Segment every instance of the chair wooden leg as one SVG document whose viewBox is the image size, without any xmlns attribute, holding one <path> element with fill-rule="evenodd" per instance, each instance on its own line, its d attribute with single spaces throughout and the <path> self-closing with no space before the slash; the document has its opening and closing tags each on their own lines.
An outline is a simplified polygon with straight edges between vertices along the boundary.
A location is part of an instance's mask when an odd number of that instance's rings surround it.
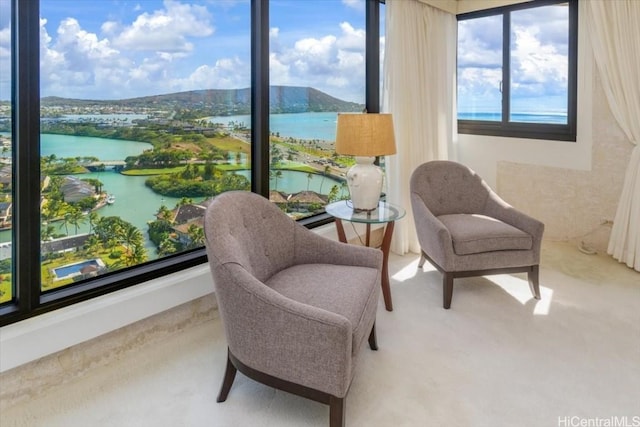
<svg viewBox="0 0 640 427">
<path fill-rule="evenodd" d="M 444 309 L 449 309 L 451 305 L 453 289 L 453 274 L 445 272 L 443 274 L 443 305 Z"/>
<path fill-rule="evenodd" d="M 426 260 L 426 258 L 424 252 L 421 252 L 421 257 L 418 266 L 418 268 L 422 268 Z"/>
<path fill-rule="evenodd" d="M 539 265 L 534 265 L 528 273 L 528 280 L 531 291 L 535 299 L 541 299 L 539 287 Z"/>
<path fill-rule="evenodd" d="M 371 350 L 378 350 L 377 339 L 376 334 L 375 323 L 374 321 L 368 340 Z"/>
<path fill-rule="evenodd" d="M 228 356 L 224 379 L 219 394 L 217 398 L 217 402 L 222 402 L 226 401 L 228 395 L 231 387 L 234 381 L 237 370 Z"/>
<path fill-rule="evenodd" d="M 330 408 L 330 427 L 344 427 L 345 421 L 345 417 L 344 398 L 338 398 L 331 395 L 329 404 Z"/>
</svg>

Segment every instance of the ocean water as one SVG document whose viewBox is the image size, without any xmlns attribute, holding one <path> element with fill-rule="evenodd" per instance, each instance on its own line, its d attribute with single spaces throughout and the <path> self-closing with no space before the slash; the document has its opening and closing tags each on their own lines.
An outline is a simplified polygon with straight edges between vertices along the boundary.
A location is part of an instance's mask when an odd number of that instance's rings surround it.
<svg viewBox="0 0 640 427">
<path fill-rule="evenodd" d="M 510 117 L 510 122 L 521 123 L 532 123 L 555 124 L 567 124 L 567 117 L 566 113 L 513 113 Z M 501 121 L 501 113 L 477 112 L 465 112 L 463 113 L 458 113 L 457 120 L 470 120 L 493 121 Z"/>
<path fill-rule="evenodd" d="M 337 113 L 329 112 L 322 113 L 310 113 L 276 114 L 270 116 L 270 131 L 285 136 L 303 139 L 316 139 L 334 142 L 336 133 Z M 525 123 L 567 124 L 567 114 L 559 113 L 516 113 L 511 115 L 511 122 Z M 500 114 L 494 113 L 458 113 L 458 119 L 467 120 L 501 121 Z M 236 115 L 238 116 L 215 117 L 207 117 L 209 121 L 226 125 L 232 121 L 243 124 L 249 129 L 250 123 L 250 115 Z"/>
<path fill-rule="evenodd" d="M 270 131 L 284 137 L 290 137 L 309 140 L 315 139 L 327 141 L 334 141 L 336 133 L 337 112 L 312 112 L 310 113 L 300 113 L 274 114 L 270 116 Z M 243 123 L 248 129 L 251 123 L 249 115 L 239 115 L 237 116 L 213 117 L 206 118 L 213 123 L 220 123 L 226 125 L 230 122 Z"/>
</svg>

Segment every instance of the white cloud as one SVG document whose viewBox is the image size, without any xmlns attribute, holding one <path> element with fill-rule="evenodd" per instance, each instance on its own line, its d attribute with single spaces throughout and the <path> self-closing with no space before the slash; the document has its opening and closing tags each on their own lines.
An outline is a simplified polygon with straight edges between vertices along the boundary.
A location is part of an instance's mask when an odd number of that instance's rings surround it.
<svg viewBox="0 0 640 427">
<path fill-rule="evenodd" d="M 237 57 L 217 60 L 213 66 L 203 65 L 199 67 L 187 78 L 183 80 L 178 80 L 177 85 L 179 90 L 192 90 L 205 88 L 228 89 L 250 87 L 250 65 L 245 63 Z"/>
<path fill-rule="evenodd" d="M 365 2 L 362 0 L 342 0 L 342 3 L 346 6 L 360 11 L 365 9 Z"/>
<path fill-rule="evenodd" d="M 512 62 L 515 67 L 513 75 L 513 90 L 526 94 L 533 95 L 537 92 L 550 93 L 566 90 L 568 70 L 568 59 L 566 55 L 560 55 L 552 44 L 541 44 L 539 37 L 539 31 L 537 27 L 531 27 L 515 27 L 513 32 L 515 36 L 515 47 L 512 51 Z"/>
<path fill-rule="evenodd" d="M 343 22 L 339 25 L 342 31 L 342 36 L 337 41 L 337 47 L 340 49 L 352 50 L 357 51 L 362 51 L 365 45 L 366 33 L 365 29 L 355 29 L 352 25 L 347 22 Z"/>
<path fill-rule="evenodd" d="M 206 37 L 213 33 L 214 29 L 210 22 L 210 15 L 205 6 L 182 4 L 172 0 L 165 0 L 164 9 L 155 11 L 150 14 L 145 12 L 138 16 L 136 20 L 129 26 L 123 29 L 121 33 L 114 38 L 113 44 L 121 49 L 147 51 L 160 51 L 173 53 L 180 52 L 189 52 L 193 50 L 193 44 L 187 41 L 187 37 Z"/>
<path fill-rule="evenodd" d="M 270 75 L 272 84 L 279 85 L 311 86 L 334 96 L 353 101 L 360 102 L 364 101 L 365 57 L 365 31 L 361 29 L 355 29 L 349 22 L 342 22 L 340 26 L 340 35 L 327 34 L 320 37 L 309 37 L 300 39 L 294 42 L 292 46 L 282 46 L 278 44 L 278 32 L 272 30 L 272 48 L 270 57 Z M 277 43 L 278 49 L 273 48 Z"/>
</svg>

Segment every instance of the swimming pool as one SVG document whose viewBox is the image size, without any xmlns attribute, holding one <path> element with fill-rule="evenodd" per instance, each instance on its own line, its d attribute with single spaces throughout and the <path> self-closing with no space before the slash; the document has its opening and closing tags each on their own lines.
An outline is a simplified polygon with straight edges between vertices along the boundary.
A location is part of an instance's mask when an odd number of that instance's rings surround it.
<svg viewBox="0 0 640 427">
<path fill-rule="evenodd" d="M 81 271 L 84 268 L 90 266 L 95 267 L 97 271 L 101 270 L 105 266 L 103 261 L 99 259 L 94 259 L 90 260 L 87 260 L 71 264 L 64 265 L 64 266 L 53 269 L 55 280 L 59 280 L 64 279 L 71 278 L 82 274 Z"/>
</svg>

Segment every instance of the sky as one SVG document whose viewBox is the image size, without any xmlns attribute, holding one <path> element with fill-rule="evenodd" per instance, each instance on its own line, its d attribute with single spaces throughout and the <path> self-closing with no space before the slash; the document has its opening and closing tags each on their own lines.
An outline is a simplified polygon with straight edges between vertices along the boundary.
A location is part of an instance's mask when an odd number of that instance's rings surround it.
<svg viewBox="0 0 640 427">
<path fill-rule="evenodd" d="M 41 96 L 57 96 L 86 99 L 116 99 L 200 89 L 245 88 L 250 86 L 250 0 L 245 0 L 40 0 L 40 16 Z M 357 102 L 364 102 L 365 54 L 364 0 L 323 0 L 318 2 L 294 0 L 272 0 L 270 6 L 270 72 L 272 85 L 310 86 L 342 99 Z M 0 100 L 10 99 L 10 49 L 9 0 L 0 0 Z"/>
<path fill-rule="evenodd" d="M 41 96 L 56 96 L 85 99 L 120 99 L 200 89 L 245 88 L 250 86 L 250 0 L 40 0 L 40 15 Z M 310 86 L 341 99 L 363 103 L 365 74 L 365 21 L 364 0 L 270 0 L 270 76 L 272 85 Z M 517 12 L 513 18 L 513 104 L 522 110 L 543 111 L 563 110 L 567 83 L 566 6 L 550 6 Z M 459 111 L 478 109 L 490 112 L 500 105 L 500 23 L 484 17 L 459 25 L 458 79 Z M 10 99 L 10 45 L 9 0 L 0 0 L 0 100 Z M 384 33 L 382 29 L 381 52 L 384 53 Z"/>
</svg>

